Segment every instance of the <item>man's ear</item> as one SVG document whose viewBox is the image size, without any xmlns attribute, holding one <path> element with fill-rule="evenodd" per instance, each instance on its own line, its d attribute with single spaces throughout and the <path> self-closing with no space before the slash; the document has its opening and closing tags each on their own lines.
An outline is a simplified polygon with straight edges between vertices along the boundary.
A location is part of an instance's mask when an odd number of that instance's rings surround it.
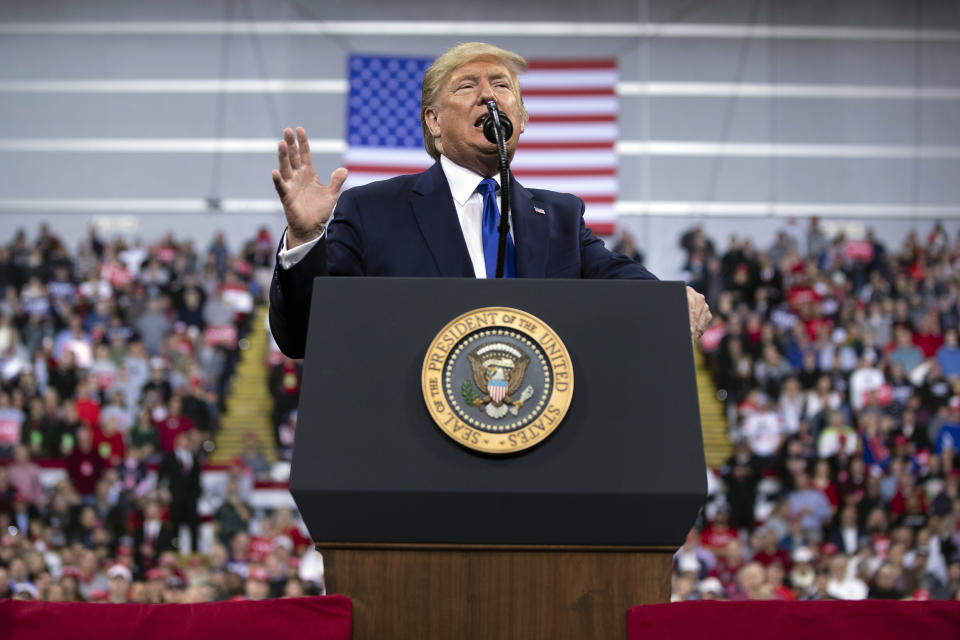
<svg viewBox="0 0 960 640">
<path fill-rule="evenodd" d="M 437 112 L 432 107 L 428 107 L 424 113 L 424 121 L 426 124 L 429 131 L 434 138 L 438 138 L 440 134 L 440 126 L 438 120 Z"/>
</svg>

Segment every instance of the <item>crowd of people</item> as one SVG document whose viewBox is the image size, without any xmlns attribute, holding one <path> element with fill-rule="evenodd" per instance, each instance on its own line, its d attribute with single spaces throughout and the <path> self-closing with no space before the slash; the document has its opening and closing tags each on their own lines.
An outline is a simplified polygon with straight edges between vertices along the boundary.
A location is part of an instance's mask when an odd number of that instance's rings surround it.
<svg viewBox="0 0 960 640">
<path fill-rule="evenodd" d="M 101 239 L 94 229 L 73 253 L 44 225 L 32 243 L 23 232 L 0 249 L 0 597 L 119 602 L 194 602 L 323 593 L 323 567 L 293 509 L 257 510 L 251 507 L 252 479 L 270 473 L 256 442 L 226 470 L 222 484 L 201 490 L 200 473 L 213 446 L 235 364 L 255 306 L 264 302 L 276 245 L 265 230 L 234 254 L 220 235 L 200 254 L 191 243 L 168 237 L 153 245 Z M 939 224 L 924 236 L 912 232 L 899 247 L 887 247 L 869 232 L 864 240 L 828 236 L 814 218 L 805 234 L 782 232 L 767 250 L 756 249 L 749 238 L 732 238 L 722 253 L 699 226 L 681 238 L 690 284 L 706 296 L 715 318 L 700 343 L 728 417 L 735 452 L 721 469 L 708 470 L 710 498 L 674 562 L 673 599 L 954 599 L 960 597 L 960 344 L 960 269 L 960 237 L 952 241 Z M 268 364 L 278 454 L 290 457 L 302 373 L 300 363 L 273 352 Z M 206 553 L 199 553 L 199 499 L 209 500 L 214 537 Z M 63 471 L 52 486 L 44 486 L 42 462 L 55 460 Z"/>
<path fill-rule="evenodd" d="M 749 238 L 732 237 L 722 253 L 699 226 L 682 237 L 689 283 L 706 296 L 715 316 L 701 343 L 716 384 L 718 399 L 725 404 L 735 450 L 722 468 L 709 471 L 710 500 L 676 558 L 672 599 L 960 599 L 960 460 L 960 349 L 958 335 L 960 237 L 951 240 L 940 223 L 927 233 L 911 232 L 899 247 L 888 247 L 868 230 L 863 239 L 829 236 L 814 218 L 805 233 L 781 232 L 765 251 L 755 247 Z"/>
<path fill-rule="evenodd" d="M 198 252 L 191 241 L 166 237 L 154 244 L 102 239 L 95 228 L 73 251 L 45 224 L 32 242 L 23 230 L 0 249 L 0 596 L 55 601 L 186 602 L 293 595 L 322 592 L 322 559 L 311 548 L 294 512 L 258 513 L 249 506 L 253 475 L 262 473 L 263 454 L 237 457 L 218 489 L 202 491 L 200 476 L 218 429 L 233 372 L 256 305 L 265 301 L 276 246 L 265 229 L 236 252 L 230 251 L 223 235 L 217 235 L 206 249 Z M 212 502 L 215 539 L 206 554 L 200 554 L 200 497 Z"/>
</svg>

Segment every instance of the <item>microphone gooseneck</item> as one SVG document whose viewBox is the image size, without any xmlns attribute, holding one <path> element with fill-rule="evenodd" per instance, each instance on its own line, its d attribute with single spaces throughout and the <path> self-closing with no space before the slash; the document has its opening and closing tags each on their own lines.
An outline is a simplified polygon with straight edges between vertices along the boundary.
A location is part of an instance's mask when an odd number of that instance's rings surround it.
<svg viewBox="0 0 960 640">
<path fill-rule="evenodd" d="M 509 231 L 510 193 L 509 165 L 506 150 L 506 140 L 512 136 L 513 126 L 506 114 L 500 111 L 495 101 L 490 99 L 486 104 L 490 116 L 483 122 L 483 130 L 486 138 L 497 145 L 501 195 L 501 211 L 498 228 L 499 233 L 496 272 L 496 278 L 503 278 L 507 243 Z"/>
</svg>

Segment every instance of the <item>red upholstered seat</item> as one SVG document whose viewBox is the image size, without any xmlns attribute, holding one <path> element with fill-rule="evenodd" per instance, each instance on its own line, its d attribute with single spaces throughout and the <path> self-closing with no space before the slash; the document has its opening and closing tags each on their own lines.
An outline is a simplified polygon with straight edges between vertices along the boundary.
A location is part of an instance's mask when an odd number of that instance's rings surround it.
<svg viewBox="0 0 960 640">
<path fill-rule="evenodd" d="M 348 597 L 331 596 L 214 603 L 141 605 L 137 604 L 61 603 L 0 600 L 0 633 L 6 640 L 64 640 L 70 638 L 96 638 L 100 640 L 169 640 L 173 638 L 202 638 L 206 640 L 228 640 L 309 637 L 313 640 L 350 640 L 353 605 Z"/>
<path fill-rule="evenodd" d="M 836 601 L 790 602 L 774 601 L 728 602 L 701 601 L 639 606 L 631 608 L 628 613 L 628 640 L 684 639 L 739 640 L 763 633 L 778 640 L 793 640 L 863 638 L 874 640 L 926 638 L 960 638 L 960 602 L 926 601 L 893 601 L 872 600 L 858 602 Z"/>
</svg>

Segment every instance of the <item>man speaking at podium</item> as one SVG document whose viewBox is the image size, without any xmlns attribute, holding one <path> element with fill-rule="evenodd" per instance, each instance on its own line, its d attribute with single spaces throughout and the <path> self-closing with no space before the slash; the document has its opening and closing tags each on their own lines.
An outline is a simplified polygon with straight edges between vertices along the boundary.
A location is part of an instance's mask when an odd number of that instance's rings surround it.
<svg viewBox="0 0 960 640">
<path fill-rule="evenodd" d="M 421 116 L 426 150 L 437 162 L 423 173 L 401 176 L 339 192 L 348 174 L 342 167 L 332 172 L 328 186 L 321 183 L 313 168 L 305 129 L 285 130 L 279 145 L 279 167 L 272 175 L 288 224 L 280 247 L 270 293 L 270 325 L 276 341 L 284 354 L 298 359 L 304 353 L 314 276 L 494 277 L 496 267 L 499 176 L 497 146 L 486 138 L 483 128 L 491 99 L 516 126 L 506 142 L 508 161 L 512 158 L 528 117 L 521 98 L 518 77 L 528 66 L 521 56 L 485 43 L 462 43 L 442 54 L 425 72 L 422 89 Z M 642 265 L 608 250 L 583 224 L 584 201 L 573 195 L 523 187 L 511 176 L 512 212 L 504 272 L 506 277 L 656 279 Z M 703 296 L 687 287 L 691 335 L 698 339 L 711 317 Z"/>
</svg>

